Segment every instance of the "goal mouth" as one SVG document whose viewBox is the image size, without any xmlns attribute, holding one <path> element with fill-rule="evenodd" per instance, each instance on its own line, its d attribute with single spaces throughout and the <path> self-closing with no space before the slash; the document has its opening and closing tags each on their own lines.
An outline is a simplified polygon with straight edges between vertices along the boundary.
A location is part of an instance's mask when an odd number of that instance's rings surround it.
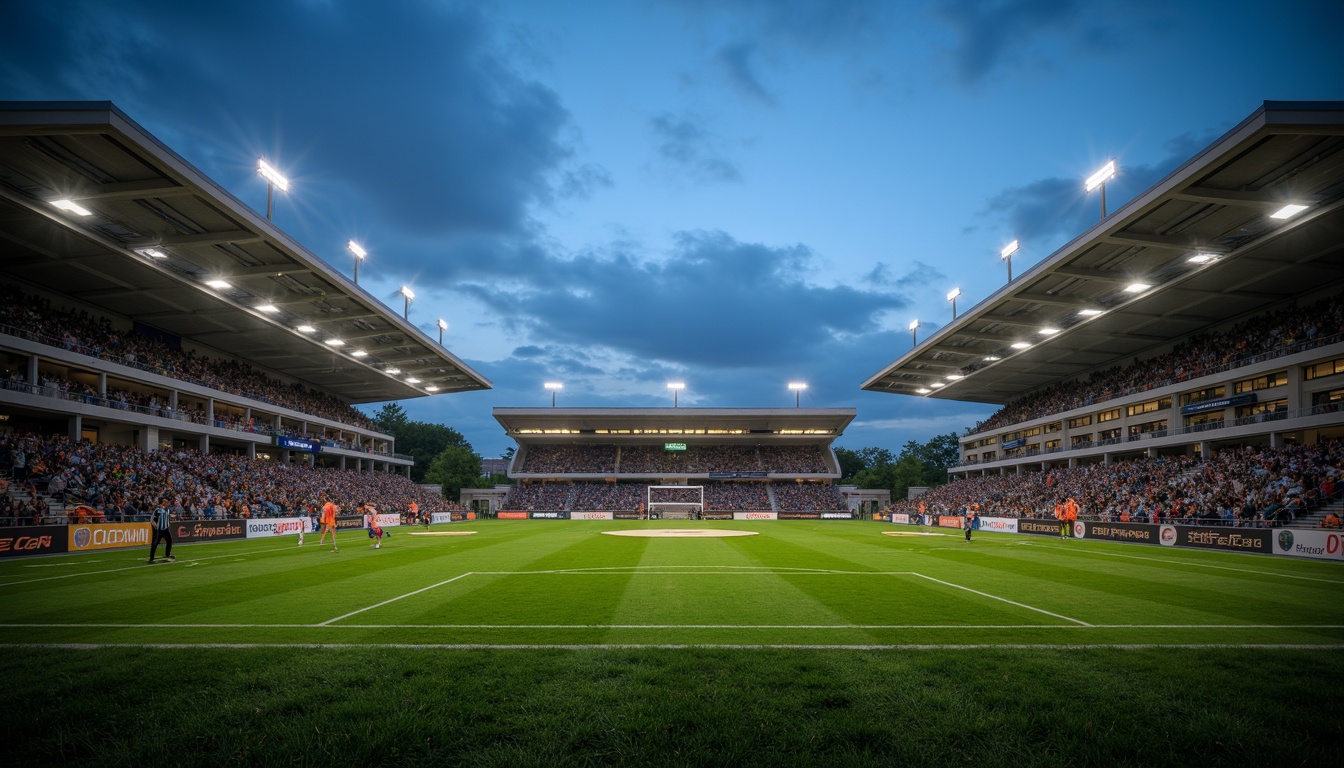
<svg viewBox="0 0 1344 768">
<path fill-rule="evenodd" d="M 656 486 L 652 485 L 647 487 L 646 508 L 647 519 L 701 519 L 704 511 L 704 485 L 684 485 Z"/>
</svg>

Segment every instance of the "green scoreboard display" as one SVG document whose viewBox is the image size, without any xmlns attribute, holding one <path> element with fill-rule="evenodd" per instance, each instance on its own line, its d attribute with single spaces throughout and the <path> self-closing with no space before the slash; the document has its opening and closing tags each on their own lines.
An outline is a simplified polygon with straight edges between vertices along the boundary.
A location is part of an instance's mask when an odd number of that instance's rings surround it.
<svg viewBox="0 0 1344 768">
<path fill-rule="evenodd" d="M 666 442 L 664 446 L 665 451 L 686 451 L 688 446 L 684 443 L 678 442 Z"/>
</svg>

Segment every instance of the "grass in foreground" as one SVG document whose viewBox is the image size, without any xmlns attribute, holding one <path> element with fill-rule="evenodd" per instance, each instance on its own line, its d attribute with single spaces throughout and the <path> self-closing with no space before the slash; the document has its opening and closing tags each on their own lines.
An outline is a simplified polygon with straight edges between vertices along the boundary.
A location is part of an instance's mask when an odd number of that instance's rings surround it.
<svg viewBox="0 0 1344 768">
<path fill-rule="evenodd" d="M 1339 665 L 1333 658 L 1312 650 L 1262 654 L 1223 650 L 981 651 L 695 650 L 456 650 L 354 649 L 181 649 L 13 650 L 0 660 L 0 672 L 9 683 L 0 698 L 7 765 L 127 765 L 150 764 L 581 766 L 586 765 L 873 765 L 913 764 L 1004 765 L 1333 765 L 1343 743 Z"/>
</svg>

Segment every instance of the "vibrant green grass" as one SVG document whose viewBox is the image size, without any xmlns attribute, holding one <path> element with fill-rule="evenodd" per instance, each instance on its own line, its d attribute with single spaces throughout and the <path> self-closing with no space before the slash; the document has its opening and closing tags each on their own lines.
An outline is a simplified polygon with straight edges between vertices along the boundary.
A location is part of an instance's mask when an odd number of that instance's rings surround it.
<svg viewBox="0 0 1344 768">
<path fill-rule="evenodd" d="M 7 763 L 158 763 L 583 765 L 840 764 L 1321 764 L 1333 762 L 1343 744 L 1344 568 L 1325 562 L 1009 535 L 889 537 L 890 526 L 862 523 L 609 523 L 532 521 L 436 526 L 436 530 L 477 530 L 468 537 L 424 537 L 402 528 L 377 551 L 361 533 L 343 533 L 339 553 L 286 538 L 179 547 L 177 564 L 143 566 L 144 550 L 0 562 L 0 711 Z M 643 527 L 713 527 L 757 531 L 758 536 L 717 539 L 641 539 L 598 535 L 598 531 Z"/>
</svg>

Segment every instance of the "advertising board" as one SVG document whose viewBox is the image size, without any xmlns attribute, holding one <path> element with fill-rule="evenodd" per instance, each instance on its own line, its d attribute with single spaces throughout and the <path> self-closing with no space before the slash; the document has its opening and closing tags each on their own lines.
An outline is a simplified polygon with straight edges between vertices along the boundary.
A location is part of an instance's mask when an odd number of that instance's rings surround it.
<svg viewBox="0 0 1344 768">
<path fill-rule="evenodd" d="M 63 553 L 68 550 L 68 538 L 66 526 L 22 526 L 0 528 L 0 557 L 7 557 Z"/>
<path fill-rule="evenodd" d="M 937 519 L 937 526 L 944 527 L 961 529 L 963 526 L 963 518 L 959 516 L 949 515 L 940 515 Z"/>
<path fill-rule="evenodd" d="M 439 513 L 431 513 L 430 518 L 431 523 L 435 524 L 455 522 L 451 513 L 441 512 Z M 457 520 L 461 520 L 460 516 Z"/>
<path fill-rule="evenodd" d="M 615 514 L 611 511 L 574 511 L 570 513 L 570 519 L 575 520 L 615 520 Z"/>
<path fill-rule="evenodd" d="M 185 520 L 170 523 L 170 531 L 175 543 L 246 538 L 246 529 L 243 520 Z"/>
<path fill-rule="evenodd" d="M 373 516 L 379 528 L 383 528 L 401 525 L 400 515 L 397 513 L 380 513 Z"/>
<path fill-rule="evenodd" d="M 816 512 L 798 511 L 784 511 L 776 513 L 778 520 L 788 520 L 807 519 L 816 520 L 822 517 L 821 513 Z"/>
<path fill-rule="evenodd" d="M 819 517 L 824 520 L 853 520 L 855 517 L 855 512 L 847 511 L 841 512 L 837 511 L 835 512 L 822 512 Z"/>
<path fill-rule="evenodd" d="M 301 531 L 306 531 L 309 525 L 309 519 L 302 517 L 288 517 L 284 518 L 263 518 L 246 520 L 246 538 L 268 538 L 276 536 L 296 535 Z"/>
<path fill-rule="evenodd" d="M 1060 536 L 1061 525 L 1058 521 L 1045 518 L 1022 518 L 1018 520 L 1018 533 L 1038 535 L 1049 535 Z"/>
<path fill-rule="evenodd" d="M 1273 552 L 1274 531 L 1270 529 L 1259 529 L 1193 526 L 1176 526 L 1176 546 L 1269 554 Z"/>
<path fill-rule="evenodd" d="M 497 519 L 506 520 L 524 520 L 528 519 L 528 513 L 524 511 L 502 511 L 497 513 Z"/>
<path fill-rule="evenodd" d="M 907 513 L 892 513 L 889 522 L 903 524 L 912 524 L 911 516 Z"/>
<path fill-rule="evenodd" d="M 733 512 L 733 520 L 779 520 L 777 512 L 753 511 L 747 511 L 745 512 Z"/>
<path fill-rule="evenodd" d="M 1325 530 L 1297 530 L 1284 528 L 1274 532 L 1273 541 L 1275 554 L 1311 558 L 1335 560 L 1344 560 L 1344 538 L 1339 531 Z"/>
<path fill-rule="evenodd" d="M 1074 526 L 1074 537 L 1079 538 L 1086 538 L 1149 544 L 1159 544 L 1159 526 L 1152 524 L 1095 522 L 1075 521 Z"/>
<path fill-rule="evenodd" d="M 569 519 L 570 513 L 567 511 L 535 511 L 529 513 L 529 519 L 547 519 L 554 520 Z"/>
<path fill-rule="evenodd" d="M 980 530 L 987 531 L 1017 533 L 1019 520 L 1015 518 L 989 517 L 979 517 L 979 524 Z"/>
<path fill-rule="evenodd" d="M 149 523 L 109 523 L 105 524 L 68 526 L 68 551 L 73 552 L 141 546 L 148 546 L 151 542 L 151 528 Z"/>
</svg>

